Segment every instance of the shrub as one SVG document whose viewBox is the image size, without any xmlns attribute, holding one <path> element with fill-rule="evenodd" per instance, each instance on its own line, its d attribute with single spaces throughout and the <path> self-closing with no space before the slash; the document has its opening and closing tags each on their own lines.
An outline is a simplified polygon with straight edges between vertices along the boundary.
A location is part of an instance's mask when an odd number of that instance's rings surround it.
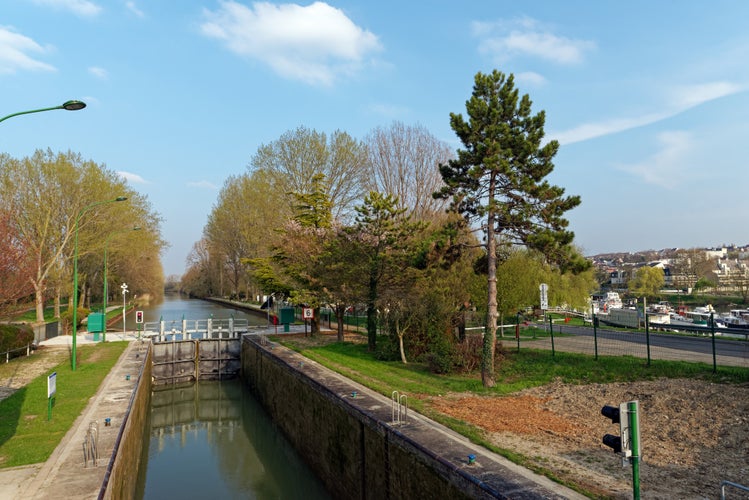
<svg viewBox="0 0 749 500">
<path fill-rule="evenodd" d="M 21 349 L 32 343 L 34 339 L 34 334 L 32 329 L 29 325 L 21 324 L 2 324 L 0 327 L 0 352 L 3 353 L 17 349 Z M 13 352 L 9 356 L 14 357 Z"/>
<path fill-rule="evenodd" d="M 61 314 L 60 321 L 62 326 L 63 332 L 66 335 L 72 334 L 72 310 L 66 310 Z M 90 311 L 89 309 L 82 307 L 78 307 L 77 312 L 77 327 L 79 327 L 84 319 L 89 315 Z"/>
<path fill-rule="evenodd" d="M 466 373 L 470 373 L 479 368 L 481 364 L 483 343 L 482 334 L 476 335 L 467 335 L 464 341 L 457 343 L 454 347 L 454 356 L 455 370 Z"/>
</svg>

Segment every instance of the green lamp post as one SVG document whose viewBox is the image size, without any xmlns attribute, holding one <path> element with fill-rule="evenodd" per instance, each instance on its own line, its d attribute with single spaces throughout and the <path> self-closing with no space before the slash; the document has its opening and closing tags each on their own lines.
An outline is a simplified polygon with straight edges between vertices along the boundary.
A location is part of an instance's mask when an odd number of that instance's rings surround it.
<svg viewBox="0 0 749 500">
<path fill-rule="evenodd" d="M 128 198 L 120 196 L 114 199 L 100 201 L 92 203 L 82 208 L 76 217 L 74 233 L 74 250 L 73 291 L 73 304 L 72 327 L 72 370 L 75 371 L 77 365 L 76 361 L 77 353 L 77 318 L 78 296 L 78 232 L 80 219 L 85 212 L 94 207 L 100 205 L 115 202 L 125 201 Z"/>
<path fill-rule="evenodd" d="M 27 114 L 48 111 L 62 109 L 72 111 L 80 110 L 86 107 L 86 105 L 84 102 L 76 100 L 69 100 L 59 106 L 38 109 L 18 112 L 0 118 L 0 122 L 12 117 Z"/>
<path fill-rule="evenodd" d="M 106 326 L 108 291 L 107 266 L 107 251 L 109 242 L 112 236 L 128 231 L 128 230 L 119 230 L 120 231 L 115 231 L 109 234 L 105 242 L 104 253 L 104 264 L 103 287 L 103 304 L 104 326 L 104 330 L 102 336 L 102 341 L 106 343 Z M 129 230 L 132 231 L 137 231 L 141 230 L 141 227 L 135 226 Z"/>
</svg>

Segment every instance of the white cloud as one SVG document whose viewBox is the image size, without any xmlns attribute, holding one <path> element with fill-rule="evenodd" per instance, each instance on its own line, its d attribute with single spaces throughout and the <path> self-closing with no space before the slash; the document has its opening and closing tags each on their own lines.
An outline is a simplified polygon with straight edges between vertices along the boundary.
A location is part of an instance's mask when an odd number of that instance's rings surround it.
<svg viewBox="0 0 749 500">
<path fill-rule="evenodd" d="M 672 104 L 677 109 L 687 109 L 697 106 L 706 102 L 740 92 L 746 89 L 746 87 L 732 82 L 719 81 L 699 84 L 676 87 L 669 92 Z"/>
<path fill-rule="evenodd" d="M 88 17 L 92 17 L 98 15 L 103 8 L 94 2 L 87 0 L 32 0 L 35 4 L 47 7 L 51 7 L 63 10 L 68 10 L 79 16 Z"/>
<path fill-rule="evenodd" d="M 0 74 L 12 74 L 19 70 L 42 71 L 54 71 L 57 69 L 51 65 L 37 60 L 31 57 L 28 53 L 36 53 L 45 54 L 47 50 L 31 39 L 14 31 L 12 28 L 0 26 Z"/>
<path fill-rule="evenodd" d="M 355 25 L 342 11 L 322 2 L 316 2 L 308 6 L 289 4 L 276 5 L 265 2 L 256 2 L 250 7 L 231 1 L 225 1 L 216 12 L 204 10 L 207 21 L 201 25 L 202 34 L 220 40 L 231 51 L 239 55 L 260 61 L 268 65 L 281 76 L 317 85 L 330 85 L 339 77 L 356 72 L 367 60 L 371 54 L 381 50 L 381 44 L 375 35 Z"/>
<path fill-rule="evenodd" d="M 656 153 L 642 162 L 635 164 L 621 166 L 619 168 L 640 178 L 646 183 L 655 185 L 670 189 L 674 188 L 681 182 L 690 177 L 687 165 L 693 149 L 694 139 L 690 133 L 681 131 L 668 131 L 658 134 L 657 139 L 660 144 L 660 150 Z"/>
<path fill-rule="evenodd" d="M 125 4 L 126 8 L 131 12 L 138 17 L 142 18 L 146 16 L 145 15 L 143 11 L 138 8 L 134 1 L 126 1 Z"/>
<path fill-rule="evenodd" d="M 675 116 L 694 107 L 719 98 L 745 91 L 747 86 L 729 82 L 709 82 L 701 84 L 678 86 L 668 89 L 665 93 L 668 104 L 662 111 L 632 117 L 618 118 L 597 122 L 586 123 L 562 132 L 549 134 L 549 137 L 556 139 L 562 144 L 569 144 L 624 131 L 655 123 Z"/>
<path fill-rule="evenodd" d="M 543 86 L 547 82 L 546 78 L 539 74 L 534 72 L 522 72 L 514 74 L 516 82 L 530 86 L 537 87 Z"/>
<path fill-rule="evenodd" d="M 536 21 L 529 18 L 522 18 L 509 21 L 501 20 L 493 23 L 479 22 L 474 22 L 472 26 L 473 34 L 479 38 L 479 51 L 490 56 L 497 61 L 504 62 L 516 56 L 532 56 L 563 65 L 580 64 L 584 59 L 585 53 L 596 48 L 596 44 L 592 41 L 573 39 L 562 36 L 556 35 Z"/>
<path fill-rule="evenodd" d="M 89 67 L 88 69 L 89 73 L 99 79 L 104 80 L 108 79 L 108 72 L 104 69 L 100 67 Z"/>
<path fill-rule="evenodd" d="M 209 181 L 205 180 L 200 180 L 202 181 L 192 181 L 187 183 L 187 186 L 213 190 L 218 190 L 219 188 L 213 183 Z"/>
<path fill-rule="evenodd" d="M 148 184 L 148 182 L 140 176 L 140 175 L 124 171 L 117 171 L 117 173 L 120 177 L 129 182 L 135 184 Z"/>
</svg>

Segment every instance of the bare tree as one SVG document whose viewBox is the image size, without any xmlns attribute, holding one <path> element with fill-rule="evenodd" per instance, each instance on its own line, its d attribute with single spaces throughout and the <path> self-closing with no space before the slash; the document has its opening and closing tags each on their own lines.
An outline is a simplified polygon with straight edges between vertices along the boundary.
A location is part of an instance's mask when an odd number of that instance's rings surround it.
<svg viewBox="0 0 749 500">
<path fill-rule="evenodd" d="M 454 157 L 448 145 L 431 135 L 427 129 L 420 125 L 408 126 L 396 121 L 387 128 L 378 127 L 372 130 L 365 139 L 368 152 L 370 174 L 368 175 L 369 189 L 397 198 L 397 208 L 402 209 L 416 220 L 427 220 L 433 218 L 435 214 L 441 214 L 447 206 L 447 201 L 443 199 L 435 199 L 432 194 L 444 186 L 438 167 Z"/>
<path fill-rule="evenodd" d="M 332 205 L 332 217 L 337 220 L 344 220 L 352 216 L 354 207 L 363 197 L 367 158 L 365 146 L 343 131 L 336 131 L 328 138 L 327 134 L 300 127 L 295 130 L 287 132 L 274 142 L 260 147 L 251 162 L 251 168 L 254 172 L 263 171 L 267 172 L 271 179 L 274 191 L 279 200 L 285 199 L 288 206 L 292 206 L 295 201 L 291 193 L 308 193 L 310 181 L 316 176 L 322 174 L 326 180 L 326 193 Z"/>
</svg>

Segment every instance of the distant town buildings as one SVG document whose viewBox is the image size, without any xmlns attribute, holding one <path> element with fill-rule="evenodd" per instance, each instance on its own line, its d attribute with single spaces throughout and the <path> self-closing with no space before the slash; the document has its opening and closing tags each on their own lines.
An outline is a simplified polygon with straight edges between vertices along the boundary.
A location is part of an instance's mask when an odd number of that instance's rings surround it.
<svg viewBox="0 0 749 500">
<path fill-rule="evenodd" d="M 745 293 L 749 288 L 749 246 L 724 245 L 716 248 L 696 248 L 686 249 L 674 248 L 655 251 L 629 252 L 602 254 L 589 257 L 597 270 L 599 283 L 604 290 L 622 291 L 627 289 L 629 281 L 634 277 L 638 269 L 644 266 L 663 268 L 665 284 L 663 288 L 689 293 L 697 286 L 709 287 L 719 291 L 737 291 Z"/>
</svg>

